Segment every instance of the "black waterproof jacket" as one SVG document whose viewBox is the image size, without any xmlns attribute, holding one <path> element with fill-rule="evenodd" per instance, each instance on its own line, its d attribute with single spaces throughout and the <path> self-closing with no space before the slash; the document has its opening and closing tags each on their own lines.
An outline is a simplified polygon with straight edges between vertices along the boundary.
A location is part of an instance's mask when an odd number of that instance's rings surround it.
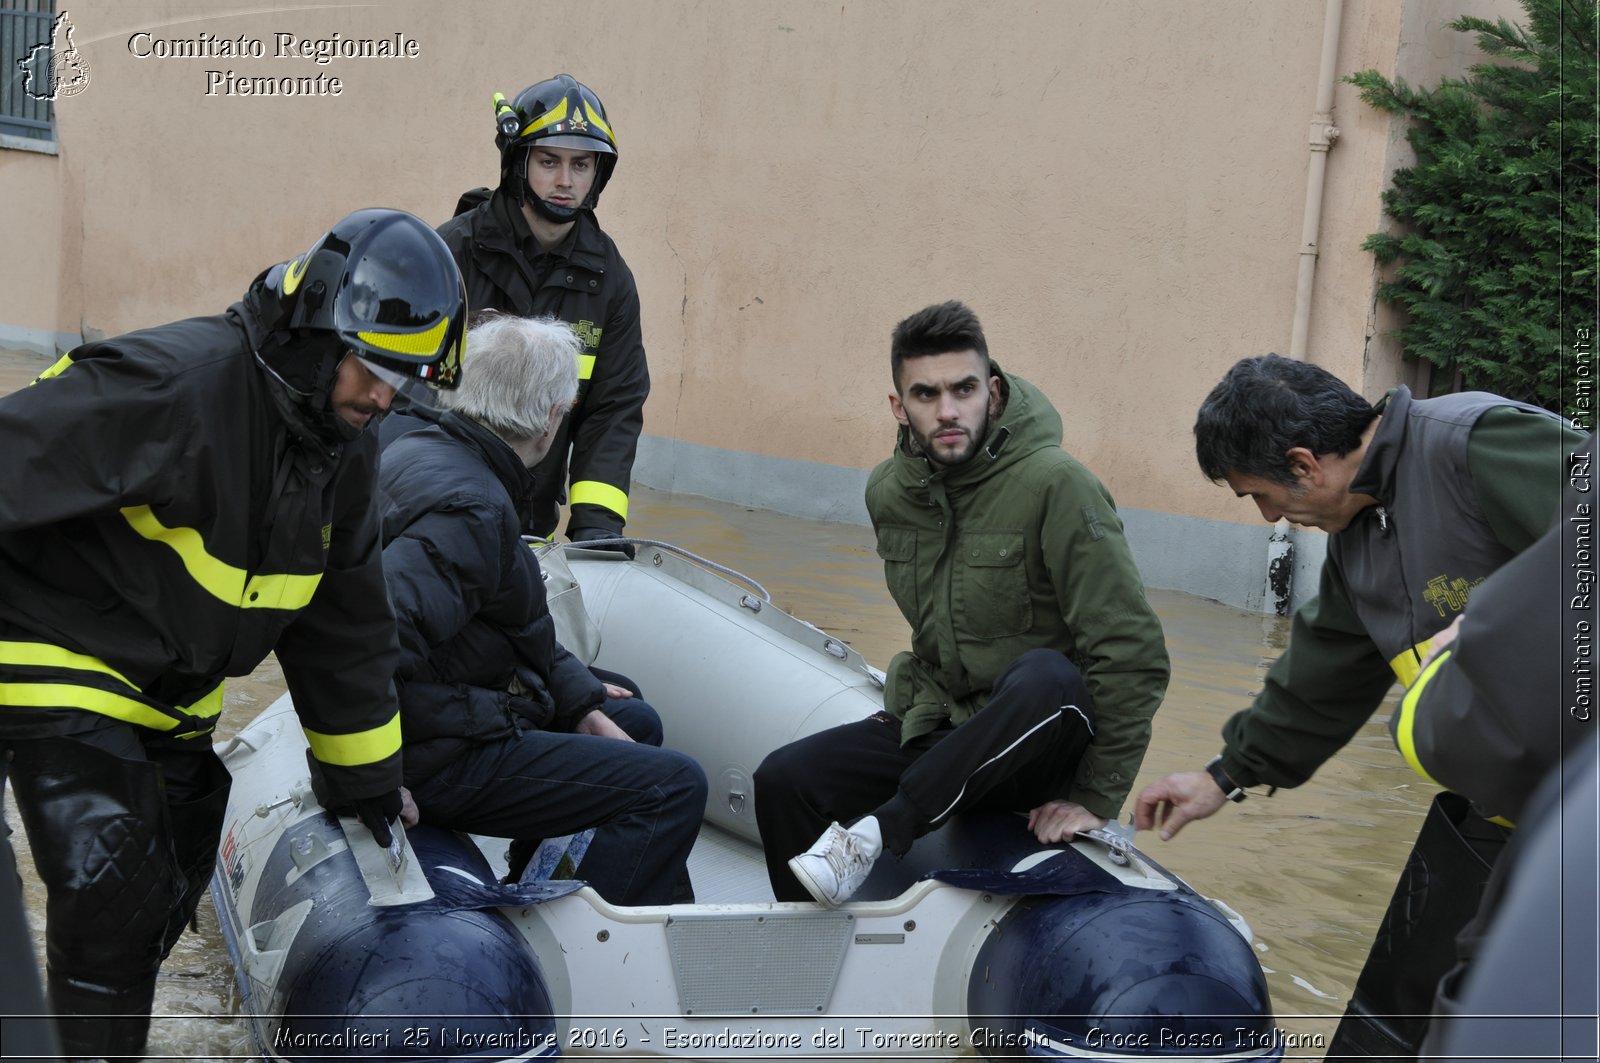
<svg viewBox="0 0 1600 1063">
<path fill-rule="evenodd" d="M 650 383 L 640 324 L 640 305 L 634 278 L 617 248 L 588 211 L 582 212 L 566 240 L 553 250 L 540 251 L 519 208 L 500 192 L 481 188 L 461 196 L 456 217 L 438 228 L 463 274 L 469 306 L 475 311 L 493 309 L 525 317 L 551 315 L 571 325 L 582 342 L 578 398 L 571 412 L 563 418 L 551 450 L 535 470 L 535 487 L 527 531 L 547 538 L 555 531 L 569 478 L 570 450 L 571 509 L 567 530 L 590 529 L 619 535 L 626 521 L 630 481 Z"/>
<path fill-rule="evenodd" d="M 368 432 L 349 444 L 329 444 L 290 426 L 254 353 L 261 339 L 252 307 L 240 302 L 223 315 L 190 319 L 78 347 L 26 388 L 0 399 L 0 440 L 8 454 L 0 469 L 0 735 L 27 737 L 78 730 L 89 711 L 178 737 L 204 738 L 215 727 L 224 676 L 244 676 L 275 650 L 314 754 L 337 796 L 350 800 L 394 790 L 400 779 L 400 727 L 392 680 L 398 650 L 383 581 L 374 496 L 376 438 Z"/>
<path fill-rule="evenodd" d="M 1558 520 L 1540 539 L 1474 588 L 1457 639 L 1423 670 L 1389 723 L 1391 732 L 1412 766 L 1439 785 L 1468 797 L 1482 814 L 1520 824 L 1524 807 L 1541 782 L 1594 731 L 1593 680 L 1597 620 L 1593 555 L 1595 508 L 1594 474 L 1595 435 L 1568 455 L 1567 488 Z"/>
<path fill-rule="evenodd" d="M 591 711 L 604 705 L 604 687 L 582 662 L 558 644 L 538 561 L 531 547 L 521 539 L 516 500 L 532 489 L 532 477 L 509 447 L 482 426 L 454 412 L 446 412 L 435 423 L 399 438 L 384 451 L 380 477 L 385 572 L 398 623 L 401 656 L 397 677 L 405 738 L 405 777 L 409 783 L 427 779 L 469 745 L 503 738 L 529 726 L 568 732 Z"/>
</svg>

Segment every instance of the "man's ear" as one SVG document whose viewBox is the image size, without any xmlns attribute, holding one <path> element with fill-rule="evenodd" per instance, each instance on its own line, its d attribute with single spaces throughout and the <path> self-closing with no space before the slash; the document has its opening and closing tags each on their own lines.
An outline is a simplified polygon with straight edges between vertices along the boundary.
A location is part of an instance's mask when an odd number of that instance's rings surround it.
<svg viewBox="0 0 1600 1063">
<path fill-rule="evenodd" d="M 888 395 L 888 399 L 891 410 L 897 422 L 903 426 L 909 426 L 909 420 L 899 396 L 896 392 L 892 391 Z"/>
<path fill-rule="evenodd" d="M 1291 474 L 1298 480 L 1304 479 L 1319 486 L 1324 475 L 1324 470 L 1316 455 L 1306 447 L 1293 447 L 1285 452 Z"/>
</svg>

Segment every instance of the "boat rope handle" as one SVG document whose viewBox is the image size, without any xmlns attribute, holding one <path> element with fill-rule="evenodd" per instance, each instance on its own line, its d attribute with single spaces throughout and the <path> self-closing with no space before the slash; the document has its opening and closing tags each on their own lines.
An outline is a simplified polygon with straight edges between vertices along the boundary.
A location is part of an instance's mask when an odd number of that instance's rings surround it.
<svg viewBox="0 0 1600 1063">
<path fill-rule="evenodd" d="M 772 598 L 765 588 L 754 579 L 734 569 L 724 566 L 676 545 L 664 541 L 620 536 L 611 538 L 587 540 L 576 543 L 564 543 L 532 536 L 523 536 L 524 540 L 532 544 L 565 550 L 572 549 L 601 548 L 624 544 L 662 549 L 680 556 L 725 577 L 741 582 L 754 589 L 766 603 L 772 603 Z"/>
</svg>

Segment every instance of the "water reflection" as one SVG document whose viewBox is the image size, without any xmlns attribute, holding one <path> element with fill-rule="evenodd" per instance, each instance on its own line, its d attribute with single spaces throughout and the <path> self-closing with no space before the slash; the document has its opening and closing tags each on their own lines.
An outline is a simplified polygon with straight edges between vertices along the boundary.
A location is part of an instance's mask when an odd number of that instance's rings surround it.
<svg viewBox="0 0 1600 1063">
<path fill-rule="evenodd" d="M 1256 796 L 1188 829 L 1170 844 L 1147 835 L 1138 839 L 1154 857 L 1207 894 L 1223 899 L 1251 923 L 1282 1027 L 1291 1034 L 1329 1036 L 1337 1020 L 1431 793 L 1401 764 L 1380 721 L 1386 710 L 1308 784 L 1270 799 Z M 869 529 L 809 521 L 641 489 L 632 498 L 630 531 L 676 544 L 744 572 L 764 584 L 781 607 L 850 642 L 878 668 L 909 642 L 909 629 L 888 596 Z M 1286 623 L 1169 591 L 1150 595 L 1164 626 L 1174 665 L 1173 686 L 1156 720 L 1154 741 L 1134 790 L 1170 771 L 1195 769 L 1219 750 L 1221 722 L 1247 703 L 1286 638 Z M 247 1025 L 239 1018 L 231 968 L 208 898 L 201 907 L 198 932 L 186 935 L 164 967 L 157 1000 L 158 1019 L 152 1030 L 151 1053 L 197 1059 L 238 1057 L 250 1050 Z M 284 690 L 281 673 L 271 657 L 254 675 L 229 683 L 219 738 L 231 736 Z M 21 831 L 16 836 L 42 966 L 43 893 L 34 878 Z M 1315 1058 L 1320 1052 L 1302 1048 L 1289 1054 Z"/>
</svg>

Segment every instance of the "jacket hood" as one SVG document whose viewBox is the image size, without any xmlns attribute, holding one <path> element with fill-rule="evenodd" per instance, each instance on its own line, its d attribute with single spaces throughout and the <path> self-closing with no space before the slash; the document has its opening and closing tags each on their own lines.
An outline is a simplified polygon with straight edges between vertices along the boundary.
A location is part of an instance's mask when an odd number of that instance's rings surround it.
<svg viewBox="0 0 1600 1063">
<path fill-rule="evenodd" d="M 948 485 L 954 487 L 982 481 L 1041 449 L 1061 446 L 1063 423 L 1059 413 L 1043 393 L 1023 378 L 1007 373 L 996 363 L 991 364 L 1000 381 L 1002 409 L 992 420 L 983 444 L 967 462 L 952 468 L 935 466 L 915 448 L 908 427 L 900 427 L 894 457 L 895 476 L 908 485 L 919 484 L 932 477 L 942 477 Z"/>
</svg>

